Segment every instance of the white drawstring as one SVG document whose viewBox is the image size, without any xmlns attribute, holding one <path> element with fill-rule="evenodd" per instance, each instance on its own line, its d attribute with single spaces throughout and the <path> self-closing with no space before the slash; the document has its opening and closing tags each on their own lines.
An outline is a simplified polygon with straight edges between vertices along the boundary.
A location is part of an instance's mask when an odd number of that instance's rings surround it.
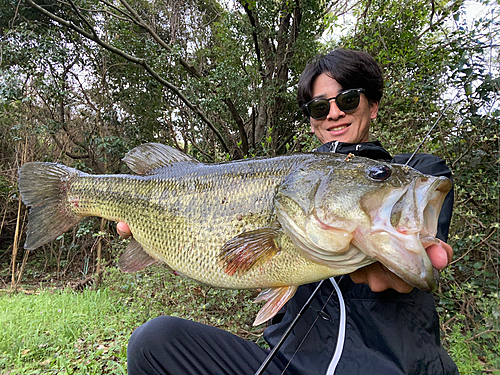
<svg viewBox="0 0 500 375">
<path fill-rule="evenodd" d="M 344 346 L 346 329 L 346 314 L 345 303 L 341 291 L 333 277 L 330 278 L 338 297 L 340 310 L 339 329 L 336 347 L 334 355 L 330 364 L 327 371 L 326 375 L 333 375 L 340 360 Z"/>
</svg>

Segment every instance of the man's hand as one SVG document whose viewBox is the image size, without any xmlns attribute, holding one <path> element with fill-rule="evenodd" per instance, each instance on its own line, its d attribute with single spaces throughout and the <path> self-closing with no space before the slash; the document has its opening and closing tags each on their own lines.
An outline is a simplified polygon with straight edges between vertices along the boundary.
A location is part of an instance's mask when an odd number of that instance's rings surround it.
<svg viewBox="0 0 500 375">
<path fill-rule="evenodd" d="M 117 232 L 121 237 L 125 239 L 131 236 L 132 234 L 130 229 L 127 224 L 123 222 L 119 222 L 117 225 Z"/>
<path fill-rule="evenodd" d="M 378 262 L 362 268 L 350 274 L 351 279 L 356 283 L 367 283 L 373 292 L 380 292 L 391 288 L 401 293 L 410 293 L 413 287 L 405 282 Z M 426 248 L 427 253 L 434 267 L 440 270 L 447 266 L 452 259 L 453 254 L 453 250 L 450 245 L 440 240 L 440 244 L 433 244 Z"/>
</svg>

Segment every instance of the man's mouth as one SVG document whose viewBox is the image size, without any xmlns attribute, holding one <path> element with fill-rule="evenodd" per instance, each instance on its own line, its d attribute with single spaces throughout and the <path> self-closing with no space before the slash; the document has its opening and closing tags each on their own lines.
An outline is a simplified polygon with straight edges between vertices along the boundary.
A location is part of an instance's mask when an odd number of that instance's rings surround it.
<svg viewBox="0 0 500 375">
<path fill-rule="evenodd" d="M 340 131 L 345 129 L 346 128 L 350 126 L 350 124 L 344 124 L 346 125 L 342 125 L 329 128 L 327 130 L 330 132 Z"/>
</svg>

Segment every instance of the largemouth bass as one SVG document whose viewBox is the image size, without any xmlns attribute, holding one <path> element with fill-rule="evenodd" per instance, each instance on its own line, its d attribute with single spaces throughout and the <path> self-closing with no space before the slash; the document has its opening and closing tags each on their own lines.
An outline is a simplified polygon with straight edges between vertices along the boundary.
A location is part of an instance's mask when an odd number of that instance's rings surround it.
<svg viewBox="0 0 500 375">
<path fill-rule="evenodd" d="M 438 217 L 444 198 L 452 186 L 448 178 L 425 175 L 409 167 L 340 154 L 322 153 L 298 154 L 267 159 L 259 158 L 215 164 L 204 164 L 173 148 L 158 144 L 144 144 L 129 152 L 123 159 L 136 175 L 91 175 L 56 163 L 26 163 L 19 170 L 19 187 L 23 202 L 30 207 L 25 248 L 34 249 L 54 239 L 75 225 L 85 216 L 96 216 L 128 223 L 134 237 L 120 258 L 119 265 L 124 271 L 133 272 L 159 261 L 164 262 L 175 271 L 203 283 L 216 287 L 238 289 L 264 289 L 256 300 L 267 300 L 253 324 L 258 325 L 275 315 L 294 293 L 299 285 L 354 271 L 378 260 L 412 286 L 427 290 L 435 288 L 433 268 L 424 247 L 435 240 Z"/>
</svg>

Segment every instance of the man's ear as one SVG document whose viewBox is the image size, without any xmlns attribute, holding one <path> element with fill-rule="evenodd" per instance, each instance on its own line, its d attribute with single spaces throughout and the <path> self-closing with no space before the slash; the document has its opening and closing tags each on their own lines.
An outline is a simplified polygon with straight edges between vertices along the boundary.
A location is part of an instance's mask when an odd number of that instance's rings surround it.
<svg viewBox="0 0 500 375">
<path fill-rule="evenodd" d="M 370 102 L 370 111 L 371 119 L 374 120 L 376 119 L 378 112 L 379 106 L 379 102 L 378 102 L 372 101 L 374 102 Z"/>
</svg>

